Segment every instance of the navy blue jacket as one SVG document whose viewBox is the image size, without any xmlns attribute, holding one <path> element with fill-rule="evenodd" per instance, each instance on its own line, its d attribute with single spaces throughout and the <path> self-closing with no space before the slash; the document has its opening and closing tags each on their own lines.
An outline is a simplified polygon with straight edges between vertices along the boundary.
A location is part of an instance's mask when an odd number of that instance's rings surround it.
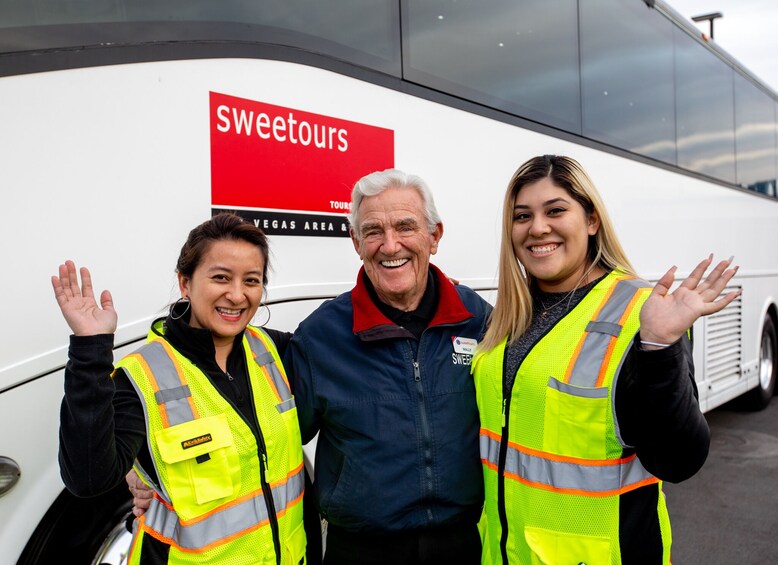
<svg viewBox="0 0 778 565">
<path fill-rule="evenodd" d="M 473 379 L 470 374 L 470 356 L 454 349 L 454 338 L 481 339 L 491 306 L 470 288 L 452 285 L 438 269 L 432 266 L 440 296 L 437 312 L 419 340 L 384 316 L 372 301 L 359 273 L 355 288 L 322 305 L 298 326 L 283 361 L 293 380 L 303 442 L 307 443 L 319 432 L 315 463 L 315 488 L 321 516 L 340 528 L 355 532 L 384 532 L 430 528 L 443 524 L 478 522 L 483 502 L 483 481 L 478 445 L 479 424 Z"/>
</svg>

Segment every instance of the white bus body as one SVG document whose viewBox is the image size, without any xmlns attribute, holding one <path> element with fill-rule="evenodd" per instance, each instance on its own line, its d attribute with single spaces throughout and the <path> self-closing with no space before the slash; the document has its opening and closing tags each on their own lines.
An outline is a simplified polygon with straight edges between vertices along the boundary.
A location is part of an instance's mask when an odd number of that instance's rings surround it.
<svg viewBox="0 0 778 565">
<path fill-rule="evenodd" d="M 0 499 L 0 552 L 3 562 L 34 562 L 33 555 L 46 555 L 46 534 L 59 535 L 64 521 L 89 521 L 85 516 L 53 517 L 55 501 L 64 494 L 57 461 L 58 423 L 69 332 L 53 298 L 50 278 L 65 258 L 91 268 L 96 291 L 111 289 L 119 316 L 117 358 L 141 344 L 150 324 L 178 296 L 173 265 L 188 231 L 222 206 L 213 203 L 211 159 L 214 116 L 208 103 L 214 93 L 387 130 L 393 134 L 393 166 L 422 176 L 431 186 L 446 228 L 435 263 L 451 276 L 492 298 L 496 283 L 501 197 L 517 165 L 533 155 L 549 153 L 571 155 L 583 164 L 599 188 L 633 264 L 646 279 L 655 280 L 674 264 L 680 278 L 710 252 L 718 259 L 734 255 L 740 270 L 731 285 L 743 289 L 742 297 L 721 313 L 699 321 L 693 329 L 700 404 L 706 411 L 760 386 L 760 368 L 775 360 L 774 341 L 764 340 L 765 319 L 775 321 L 778 302 L 778 201 L 628 155 L 624 151 L 543 130 L 527 128 L 413 91 L 297 62 L 259 58 L 224 57 L 114 64 L 0 76 L 0 185 L 4 194 L 0 217 L 4 343 L 0 353 L 0 457 L 12 458 L 22 470 L 18 484 Z M 329 233 L 328 216 L 337 228 L 344 211 L 320 214 L 319 235 L 272 235 L 268 327 L 291 331 L 320 301 L 352 288 L 360 262 L 348 239 Z M 268 313 L 262 308 L 257 323 L 264 323 Z"/>
</svg>

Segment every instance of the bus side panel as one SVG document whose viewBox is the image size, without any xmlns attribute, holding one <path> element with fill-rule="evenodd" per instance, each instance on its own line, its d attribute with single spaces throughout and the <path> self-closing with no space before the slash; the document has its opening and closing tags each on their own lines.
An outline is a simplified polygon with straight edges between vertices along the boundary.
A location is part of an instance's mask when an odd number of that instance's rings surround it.
<svg viewBox="0 0 778 565">
<path fill-rule="evenodd" d="M 19 555 L 41 519 L 63 488 L 57 463 L 59 413 L 63 384 L 62 371 L 58 372 L 0 394 L 0 455 L 11 456 L 20 465 L 22 472 L 18 484 L 7 494 L 0 499 L 0 544 L 4 562 L 15 562 L 15 560 L 5 561 L 9 557 Z"/>
</svg>

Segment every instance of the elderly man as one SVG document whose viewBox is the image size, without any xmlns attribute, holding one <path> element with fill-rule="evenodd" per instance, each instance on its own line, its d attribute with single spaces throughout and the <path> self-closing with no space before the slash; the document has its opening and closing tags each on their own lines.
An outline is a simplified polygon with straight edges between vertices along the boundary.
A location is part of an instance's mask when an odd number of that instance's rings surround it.
<svg viewBox="0 0 778 565">
<path fill-rule="evenodd" d="M 304 444 L 319 433 L 315 462 L 315 491 L 320 513 L 329 522 L 324 564 L 383 564 L 480 563 L 481 545 L 477 527 L 482 505 L 483 489 L 478 444 L 479 423 L 469 362 L 474 348 L 483 331 L 491 307 L 471 289 L 453 285 L 430 261 L 443 235 L 443 226 L 425 181 L 394 169 L 372 173 L 357 182 L 352 192 L 351 239 L 363 263 L 354 288 L 318 308 L 298 327 L 283 359 L 292 378 Z"/>
</svg>

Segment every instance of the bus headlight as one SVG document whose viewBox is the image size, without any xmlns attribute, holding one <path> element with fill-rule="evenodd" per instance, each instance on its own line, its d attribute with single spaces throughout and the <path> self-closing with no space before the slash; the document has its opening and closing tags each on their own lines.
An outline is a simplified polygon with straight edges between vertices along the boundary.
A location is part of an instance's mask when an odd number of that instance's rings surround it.
<svg viewBox="0 0 778 565">
<path fill-rule="evenodd" d="M 0 496 L 2 496 L 12 489 L 19 479 L 21 473 L 19 465 L 14 460 L 0 455 Z"/>
</svg>

